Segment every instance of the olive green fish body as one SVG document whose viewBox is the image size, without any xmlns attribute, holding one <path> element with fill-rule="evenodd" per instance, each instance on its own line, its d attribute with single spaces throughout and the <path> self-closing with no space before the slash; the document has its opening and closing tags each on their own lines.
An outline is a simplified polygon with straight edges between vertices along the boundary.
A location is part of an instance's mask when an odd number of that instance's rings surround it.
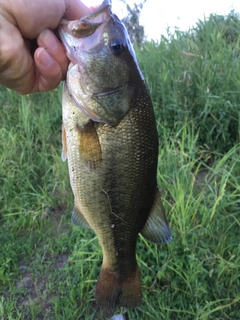
<svg viewBox="0 0 240 320">
<path fill-rule="evenodd" d="M 158 152 L 158 139 L 153 109 L 149 94 L 128 39 L 124 28 L 116 16 L 111 14 L 108 1 L 94 13 L 87 17 L 90 38 L 97 32 L 97 40 L 102 35 L 102 41 L 97 41 L 96 47 L 88 48 L 88 44 L 82 41 L 78 57 L 72 57 L 73 64 L 69 70 L 63 94 L 63 159 L 68 159 L 68 163 L 71 186 L 74 194 L 75 203 L 72 219 L 75 224 L 82 225 L 89 227 L 97 234 L 103 253 L 103 263 L 96 289 L 96 300 L 100 305 L 111 307 L 118 305 L 132 307 L 141 304 L 141 290 L 138 269 L 136 259 L 136 244 L 139 231 L 148 239 L 157 243 L 164 243 L 171 240 L 171 233 L 166 222 L 160 196 L 157 187 L 156 176 Z M 63 42 L 69 52 L 70 60 L 72 53 L 69 48 L 65 35 L 60 33 Z M 78 23 L 80 30 L 77 34 L 78 39 L 81 38 L 81 29 L 82 23 Z M 85 28 L 83 34 L 83 40 L 87 37 Z M 109 65 L 116 66 L 110 69 Z M 94 25 L 90 24 L 92 18 Z M 96 20 L 99 15 L 101 20 Z M 123 51 L 120 46 L 125 46 Z"/>
</svg>

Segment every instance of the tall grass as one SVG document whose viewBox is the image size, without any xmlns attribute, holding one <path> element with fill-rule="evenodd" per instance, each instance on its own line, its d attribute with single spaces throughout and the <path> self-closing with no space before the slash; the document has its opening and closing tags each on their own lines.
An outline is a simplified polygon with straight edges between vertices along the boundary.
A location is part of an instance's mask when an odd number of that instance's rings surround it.
<svg viewBox="0 0 240 320">
<path fill-rule="evenodd" d="M 208 21 L 199 21 L 195 28 L 186 33 L 176 31 L 174 35 L 169 33 L 169 37 L 162 37 L 159 44 L 146 42 L 138 54 L 141 67 L 148 83 L 155 107 L 156 113 L 164 127 L 175 133 L 187 122 L 192 124 L 195 133 L 198 133 L 198 146 L 207 145 L 211 153 L 228 151 L 236 141 L 240 142 L 240 100 L 239 95 L 240 87 L 239 74 L 240 70 L 239 49 L 239 38 L 234 34 L 240 30 L 240 23 L 237 15 L 231 12 L 227 18 L 221 16 L 211 15 Z M 160 138 L 163 132 L 159 130 Z"/>
<path fill-rule="evenodd" d="M 212 67 L 213 60 L 224 60 L 228 50 L 216 51 L 208 60 L 191 32 L 169 39 L 162 39 L 159 44 L 146 43 L 143 51 L 138 52 L 139 59 L 148 83 L 155 106 L 160 145 L 158 175 L 158 181 L 162 194 L 167 216 L 173 233 L 173 242 L 165 246 L 156 246 L 140 236 L 137 247 L 137 258 L 140 269 L 143 291 L 143 303 L 141 307 L 130 310 L 120 309 L 107 311 L 98 309 L 94 301 L 94 289 L 101 264 L 102 254 L 96 237 L 91 231 L 75 227 L 70 222 L 73 198 L 69 183 L 67 164 L 61 161 L 61 90 L 22 97 L 4 88 L 0 89 L 1 112 L 0 143 L 0 310 L 0 319 L 109 319 L 114 313 L 127 311 L 130 319 L 202 319 L 240 319 L 240 246 L 239 241 L 240 219 L 240 153 L 239 136 L 232 135 L 231 126 L 236 135 L 235 121 L 239 115 L 237 84 L 230 90 L 227 85 L 232 86 L 237 79 L 236 72 L 229 61 L 219 66 L 216 73 Z M 206 89 L 211 84 L 210 77 L 220 85 L 210 97 Z M 215 33 L 205 46 L 219 46 L 211 42 L 224 41 Z M 230 103 L 217 104 L 216 96 Z M 217 137 L 211 133 L 217 130 L 223 129 Z M 238 66 L 238 62 L 233 59 L 234 66 Z M 225 116 L 218 116 L 226 111 Z M 222 67 L 224 75 L 220 72 Z"/>
</svg>

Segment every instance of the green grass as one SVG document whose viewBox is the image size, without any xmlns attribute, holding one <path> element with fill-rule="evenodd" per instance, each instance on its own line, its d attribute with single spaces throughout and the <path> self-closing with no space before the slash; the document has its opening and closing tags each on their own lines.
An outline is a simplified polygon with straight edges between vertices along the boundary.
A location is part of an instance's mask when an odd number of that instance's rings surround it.
<svg viewBox="0 0 240 320">
<path fill-rule="evenodd" d="M 170 97 L 169 91 L 164 93 L 164 82 L 146 70 L 145 72 L 154 101 L 160 138 L 158 180 L 173 235 L 173 242 L 165 246 L 157 246 L 148 242 L 140 235 L 137 248 L 137 258 L 141 274 L 143 294 L 143 303 L 141 307 L 130 310 L 120 309 L 109 311 L 99 309 L 94 302 L 94 290 L 102 259 L 102 253 L 96 237 L 91 231 L 75 227 L 70 221 L 73 198 L 68 178 L 67 163 L 61 161 L 61 90 L 22 97 L 4 88 L 0 89 L 1 110 L 0 115 L 0 274 L 0 320 L 45 319 L 51 320 L 92 319 L 107 319 L 115 313 L 127 311 L 130 319 L 152 320 L 159 319 L 202 319 L 240 319 L 240 246 L 239 241 L 240 219 L 240 146 L 237 138 L 223 153 L 218 149 L 211 149 L 208 144 L 200 144 L 201 129 L 196 130 L 196 117 L 174 119 L 174 127 L 171 127 L 171 100 L 179 101 L 174 94 L 170 100 L 163 97 Z M 166 69 L 166 82 L 171 81 L 167 77 L 169 65 L 173 62 L 177 67 L 179 61 L 172 62 L 175 48 L 170 55 Z M 160 96 L 166 109 L 159 111 Z M 141 65 L 149 63 L 139 54 Z M 152 55 L 157 54 L 155 49 L 149 49 Z M 157 82 L 151 81 L 153 75 Z M 171 70 L 176 71 L 173 65 Z"/>
<path fill-rule="evenodd" d="M 91 231 L 77 228 L 70 223 L 70 216 L 73 200 L 68 180 L 67 165 L 61 161 L 61 119 L 60 92 L 56 91 L 46 94 L 21 97 L 5 89 L 1 89 L 2 100 L 0 153 L 1 161 L 0 177 L 1 181 L 0 284 L 0 319 L 104 319 L 104 313 L 94 305 L 94 289 L 101 262 L 101 251 L 95 236 Z M 240 211 L 240 146 L 236 144 L 228 153 L 219 156 L 209 167 L 197 157 L 196 140 L 192 128 L 187 124 L 171 139 L 166 131 L 163 137 L 165 147 L 160 149 L 158 177 L 174 238 L 172 244 L 161 247 L 151 244 L 141 237 L 138 242 L 137 255 L 141 273 L 143 292 L 143 306 L 129 311 L 130 319 L 240 319 L 240 299 L 239 286 L 240 247 L 239 243 Z"/>
<path fill-rule="evenodd" d="M 168 133 L 179 131 L 186 122 L 191 124 L 195 134 L 198 138 L 197 146 L 207 145 L 212 155 L 217 151 L 222 153 L 226 152 L 233 147 L 236 141 L 240 142 L 240 86 L 239 75 L 240 71 L 239 46 L 239 38 L 234 35 L 240 32 L 240 17 L 230 13 L 227 19 L 221 16 L 211 15 L 208 21 L 199 21 L 197 27 L 186 33 L 178 31 L 173 35 L 169 34 L 168 38 L 162 37 L 159 44 L 146 42 L 141 49 L 137 51 L 140 62 L 141 68 L 146 77 L 154 104 L 157 116 L 161 121 L 163 127 L 168 129 Z M 164 132 L 160 128 L 159 133 L 161 137 Z M 230 41 L 232 35 L 235 41 Z M 232 27 L 231 21 L 236 22 Z"/>
</svg>

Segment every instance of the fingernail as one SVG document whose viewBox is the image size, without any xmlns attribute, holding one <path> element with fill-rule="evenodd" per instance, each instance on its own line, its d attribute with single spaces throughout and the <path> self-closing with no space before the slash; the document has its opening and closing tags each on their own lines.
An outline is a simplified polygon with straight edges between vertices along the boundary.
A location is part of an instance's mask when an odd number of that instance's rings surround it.
<svg viewBox="0 0 240 320">
<path fill-rule="evenodd" d="M 59 43 L 56 37 L 53 33 L 53 32 L 47 29 L 43 31 L 42 31 L 39 37 L 41 37 L 41 39 L 44 45 L 48 50 L 52 50 L 52 51 L 56 50 L 59 44 Z"/>
<path fill-rule="evenodd" d="M 53 59 L 49 53 L 43 48 L 39 49 L 38 50 L 37 55 L 41 63 L 47 67 L 48 67 L 53 63 Z"/>
</svg>

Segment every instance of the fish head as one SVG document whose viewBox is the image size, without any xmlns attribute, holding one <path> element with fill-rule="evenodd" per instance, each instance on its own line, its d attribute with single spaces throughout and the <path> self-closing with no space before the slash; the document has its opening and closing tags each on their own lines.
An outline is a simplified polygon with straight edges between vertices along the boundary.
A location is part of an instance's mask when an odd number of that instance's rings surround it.
<svg viewBox="0 0 240 320">
<path fill-rule="evenodd" d="M 59 35 L 62 42 L 65 47 L 67 55 L 70 61 L 66 82 L 70 95 L 79 109 L 88 117 L 94 121 L 101 122 L 112 125 L 116 124 L 129 110 L 135 87 L 137 80 L 143 80 L 126 28 L 116 15 L 112 13 L 110 0 L 105 0 L 98 8 L 87 15 L 78 20 L 73 21 L 69 21 L 62 19 L 58 28 Z"/>
</svg>

